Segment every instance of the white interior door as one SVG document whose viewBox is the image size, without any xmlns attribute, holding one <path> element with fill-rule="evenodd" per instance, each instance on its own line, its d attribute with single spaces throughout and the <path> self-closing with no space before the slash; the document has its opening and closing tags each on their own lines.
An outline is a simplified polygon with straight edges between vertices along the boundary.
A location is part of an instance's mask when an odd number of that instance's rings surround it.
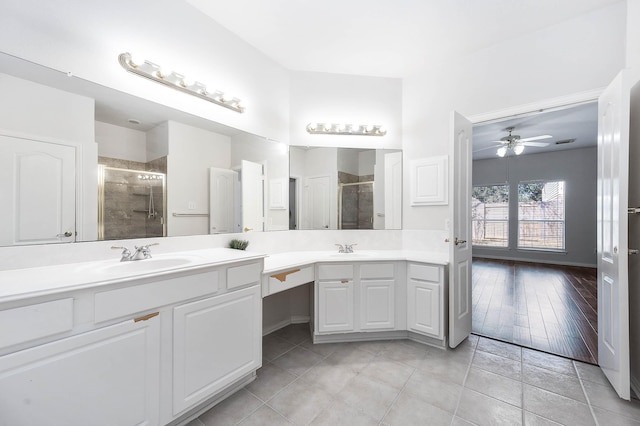
<svg viewBox="0 0 640 426">
<path fill-rule="evenodd" d="M 628 71 L 622 71 L 606 89 L 600 97 L 598 107 L 598 161 L 597 216 L 598 242 L 597 246 L 598 286 L 598 361 L 601 368 L 621 398 L 630 400 L 629 311 L 628 265 L 628 217 L 629 161 L 635 161 L 629 157 L 630 96 L 632 82 Z"/>
<path fill-rule="evenodd" d="M 472 258 L 471 237 L 471 204 L 472 148 L 472 123 L 457 112 L 453 112 L 451 118 L 451 136 L 450 151 L 453 164 L 450 171 L 449 188 L 451 204 L 450 209 L 450 233 L 449 242 L 450 246 L 449 283 L 449 346 L 454 348 L 469 336 L 472 329 L 472 312 L 471 279 Z"/>
<path fill-rule="evenodd" d="M 255 231 L 263 231 L 263 226 L 264 187 L 263 184 L 263 169 L 261 164 L 248 161 L 242 159 L 241 166 L 242 206 L 242 226 L 244 232 Z"/>
<path fill-rule="evenodd" d="M 209 203 L 209 233 L 213 234 L 234 232 L 235 204 L 236 206 L 235 197 L 236 190 L 237 172 L 228 169 L 212 168 L 210 170 Z"/>
<path fill-rule="evenodd" d="M 329 229 L 330 225 L 330 208 L 331 181 L 330 176 L 319 176 L 317 177 L 309 177 L 305 186 L 305 207 L 303 213 L 305 221 L 309 225 L 304 229 Z"/>
<path fill-rule="evenodd" d="M 388 153 L 384 155 L 384 174 L 385 178 L 384 187 L 384 195 L 385 229 L 401 229 L 402 207 L 402 152 L 395 152 L 393 153 Z"/>
<path fill-rule="evenodd" d="M 76 180 L 75 147 L 67 146 L 0 135 L 0 218 L 4 226 L 0 226 L 0 245 L 14 245 L 70 242 L 75 241 L 76 229 L 75 216 Z"/>
</svg>

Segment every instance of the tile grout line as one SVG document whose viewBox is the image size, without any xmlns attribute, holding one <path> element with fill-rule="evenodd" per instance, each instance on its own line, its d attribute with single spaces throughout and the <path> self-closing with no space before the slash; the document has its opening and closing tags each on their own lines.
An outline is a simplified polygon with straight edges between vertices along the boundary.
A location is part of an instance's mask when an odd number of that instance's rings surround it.
<svg viewBox="0 0 640 426">
<path fill-rule="evenodd" d="M 479 345 L 480 338 L 478 338 L 473 346 L 473 353 L 467 367 L 464 378 L 462 384 L 462 388 L 454 411 L 452 420 L 451 424 L 452 426 L 454 421 L 457 414 L 462 397 L 465 389 L 465 385 L 476 354 L 478 343 Z"/>
<path fill-rule="evenodd" d="M 576 361 L 572 361 L 572 364 L 577 376 L 582 390 L 588 405 L 589 409 L 594 420 L 596 426 L 599 426 L 599 423 L 589 397 L 586 391 L 581 375 L 580 375 L 576 366 Z"/>
</svg>

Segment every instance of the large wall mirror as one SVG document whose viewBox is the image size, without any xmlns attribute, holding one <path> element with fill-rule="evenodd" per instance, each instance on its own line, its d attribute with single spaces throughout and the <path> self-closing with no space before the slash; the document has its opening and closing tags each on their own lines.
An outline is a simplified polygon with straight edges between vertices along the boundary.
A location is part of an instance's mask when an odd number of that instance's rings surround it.
<svg viewBox="0 0 640 426">
<path fill-rule="evenodd" d="M 401 229 L 402 153 L 396 150 L 291 147 L 90 82 L 0 52 L 0 199 L 4 200 L 0 214 L 0 246 L 72 242 L 82 241 L 304 229 Z"/>
<path fill-rule="evenodd" d="M 0 164 L 1 170 L 0 195 L 3 200 L 13 200 L 0 211 L 3 226 L 0 235 L 0 246 L 81 241 L 282 230 L 288 229 L 288 150 L 286 145 L 209 121 L 123 93 L 8 55 L 0 54 Z"/>
<path fill-rule="evenodd" d="M 290 150 L 289 229 L 401 229 L 402 183 L 402 152 L 398 150 L 340 148 L 330 147 L 303 147 L 291 146 Z"/>
</svg>

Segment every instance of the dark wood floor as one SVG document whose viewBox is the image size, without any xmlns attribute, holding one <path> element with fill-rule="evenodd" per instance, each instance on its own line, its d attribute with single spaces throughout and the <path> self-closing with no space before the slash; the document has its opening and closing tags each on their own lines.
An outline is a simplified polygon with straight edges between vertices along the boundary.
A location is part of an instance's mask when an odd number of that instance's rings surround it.
<svg viewBox="0 0 640 426">
<path fill-rule="evenodd" d="M 597 269 L 473 258 L 473 333 L 590 363 L 597 364 Z"/>
</svg>

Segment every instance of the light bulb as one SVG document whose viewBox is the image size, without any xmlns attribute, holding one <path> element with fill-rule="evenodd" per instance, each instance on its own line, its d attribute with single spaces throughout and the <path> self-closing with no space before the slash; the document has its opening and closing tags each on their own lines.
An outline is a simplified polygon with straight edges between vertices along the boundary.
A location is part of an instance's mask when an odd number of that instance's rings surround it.
<svg viewBox="0 0 640 426">
<path fill-rule="evenodd" d="M 520 155 L 524 150 L 524 146 L 522 145 L 517 145 L 513 150 L 516 155 Z"/>
<path fill-rule="evenodd" d="M 324 125 L 324 130 L 328 132 L 333 128 L 333 125 L 329 123 L 325 124 Z"/>
<path fill-rule="evenodd" d="M 506 155 L 507 149 L 506 147 L 502 147 L 497 150 L 497 155 L 500 157 L 504 157 Z"/>
<path fill-rule="evenodd" d="M 340 124 L 337 126 L 337 130 L 340 132 L 344 132 L 346 128 L 346 125 L 344 124 Z"/>
<path fill-rule="evenodd" d="M 317 125 L 318 127 L 317 123 L 311 123 L 308 125 L 308 129 L 312 131 L 316 131 L 317 129 Z"/>
</svg>

